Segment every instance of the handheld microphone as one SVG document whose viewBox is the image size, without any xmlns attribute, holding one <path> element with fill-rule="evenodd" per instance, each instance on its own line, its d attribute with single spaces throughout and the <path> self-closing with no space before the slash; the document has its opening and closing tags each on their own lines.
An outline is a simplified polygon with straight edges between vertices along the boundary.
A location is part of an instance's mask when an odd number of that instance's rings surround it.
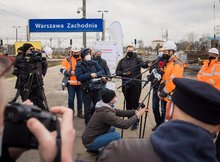
<svg viewBox="0 0 220 162">
<path fill-rule="evenodd" d="M 159 80 L 161 79 L 161 75 L 156 72 L 158 71 L 154 68 L 152 71 L 153 74 L 156 79 Z"/>
</svg>

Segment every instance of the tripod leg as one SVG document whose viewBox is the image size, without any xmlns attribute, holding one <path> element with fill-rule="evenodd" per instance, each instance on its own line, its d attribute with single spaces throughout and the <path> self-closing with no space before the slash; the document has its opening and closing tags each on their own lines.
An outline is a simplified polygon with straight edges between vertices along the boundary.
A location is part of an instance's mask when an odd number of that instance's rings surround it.
<svg viewBox="0 0 220 162">
<path fill-rule="evenodd" d="M 142 134 L 142 138 L 144 138 L 145 130 L 147 118 L 147 113 L 149 112 L 146 112 L 144 120 L 144 125 Z M 151 93 L 150 93 L 152 89 L 152 84 L 150 87 L 150 90 L 147 103 L 147 109 L 149 107 L 150 99 Z"/>
<path fill-rule="evenodd" d="M 30 76 L 29 76 L 27 85 L 24 89 L 25 93 L 24 96 L 24 101 L 28 99 L 29 99 L 31 90 L 31 88 L 33 80 L 33 73 L 30 73 Z"/>
<path fill-rule="evenodd" d="M 125 111 L 126 103 L 126 101 L 124 97 L 123 110 L 124 111 Z M 125 129 L 121 129 L 121 138 L 123 138 L 123 135 L 124 131 L 123 130 Z M 123 118 L 124 120 L 124 117 Z"/>
<path fill-rule="evenodd" d="M 43 98 L 43 100 L 44 108 L 42 108 L 46 111 L 49 111 L 48 102 L 47 104 L 46 96 L 44 92 L 44 90 L 41 84 L 40 83 L 40 78 L 39 73 L 35 72 L 36 77 L 37 81 L 37 84 L 40 89 L 40 92 Z"/>
<path fill-rule="evenodd" d="M 140 123 L 139 134 L 139 138 L 141 138 L 142 128 L 142 117 L 141 115 Z"/>
</svg>

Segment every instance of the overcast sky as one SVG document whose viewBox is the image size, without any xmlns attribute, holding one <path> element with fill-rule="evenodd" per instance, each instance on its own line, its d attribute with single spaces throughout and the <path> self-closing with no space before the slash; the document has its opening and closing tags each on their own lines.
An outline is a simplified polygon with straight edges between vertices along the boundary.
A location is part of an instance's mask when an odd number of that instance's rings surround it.
<svg viewBox="0 0 220 162">
<path fill-rule="evenodd" d="M 108 10 L 109 12 L 105 14 L 106 26 L 107 27 L 114 21 L 119 21 L 121 24 L 124 37 L 124 44 L 130 44 L 135 38 L 138 40 L 142 39 L 146 45 L 149 45 L 152 40 L 161 39 L 162 31 L 165 32 L 166 28 L 169 32 L 169 39 L 176 41 L 186 39 L 188 33 L 193 32 L 199 37 L 203 34 L 209 34 L 213 37 L 214 17 L 214 8 L 213 10 L 214 0 L 87 0 L 87 18 L 100 18 L 102 14 L 97 12 L 97 10 Z M 77 8 L 82 6 L 82 0 L 0 0 L 0 38 L 8 39 L 9 43 L 15 41 L 15 28 L 12 26 L 21 26 L 18 30 L 18 36 L 20 40 L 25 40 L 25 28 L 30 18 L 38 19 L 43 18 L 81 18 L 83 14 L 77 14 Z M 82 34 L 77 33 L 60 34 L 57 33 L 52 35 L 56 40 L 58 37 L 65 38 L 61 40 L 68 43 L 70 37 L 75 37 L 74 41 L 81 41 L 79 40 Z M 216 25 L 220 25 L 220 5 L 219 0 L 215 0 L 216 6 Z M 88 33 L 89 38 L 88 42 L 95 40 L 96 33 Z M 38 33 L 33 36 L 44 38 L 42 37 L 49 37 L 51 34 L 45 34 Z M 48 43 L 46 41 L 42 43 Z"/>
</svg>

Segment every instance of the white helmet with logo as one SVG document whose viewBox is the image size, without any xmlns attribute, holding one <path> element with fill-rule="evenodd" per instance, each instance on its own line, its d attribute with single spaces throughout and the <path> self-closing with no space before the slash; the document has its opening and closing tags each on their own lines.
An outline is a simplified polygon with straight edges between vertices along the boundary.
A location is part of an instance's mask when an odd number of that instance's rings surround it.
<svg viewBox="0 0 220 162">
<path fill-rule="evenodd" d="M 175 43 L 172 41 L 169 41 L 165 42 L 163 47 L 165 51 L 166 50 L 170 50 L 177 51 L 177 47 Z"/>
<path fill-rule="evenodd" d="M 213 53 L 219 55 L 219 53 L 218 49 L 214 48 L 212 48 L 207 52 L 209 53 Z"/>
</svg>

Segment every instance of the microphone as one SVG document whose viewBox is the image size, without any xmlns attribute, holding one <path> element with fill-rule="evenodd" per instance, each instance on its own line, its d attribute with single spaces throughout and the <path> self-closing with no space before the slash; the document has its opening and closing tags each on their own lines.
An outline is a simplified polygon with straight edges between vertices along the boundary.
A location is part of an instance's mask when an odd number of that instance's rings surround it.
<svg viewBox="0 0 220 162">
<path fill-rule="evenodd" d="M 152 71 L 153 74 L 156 79 L 159 80 L 161 79 L 161 75 L 156 72 L 158 71 L 154 68 Z"/>
</svg>

